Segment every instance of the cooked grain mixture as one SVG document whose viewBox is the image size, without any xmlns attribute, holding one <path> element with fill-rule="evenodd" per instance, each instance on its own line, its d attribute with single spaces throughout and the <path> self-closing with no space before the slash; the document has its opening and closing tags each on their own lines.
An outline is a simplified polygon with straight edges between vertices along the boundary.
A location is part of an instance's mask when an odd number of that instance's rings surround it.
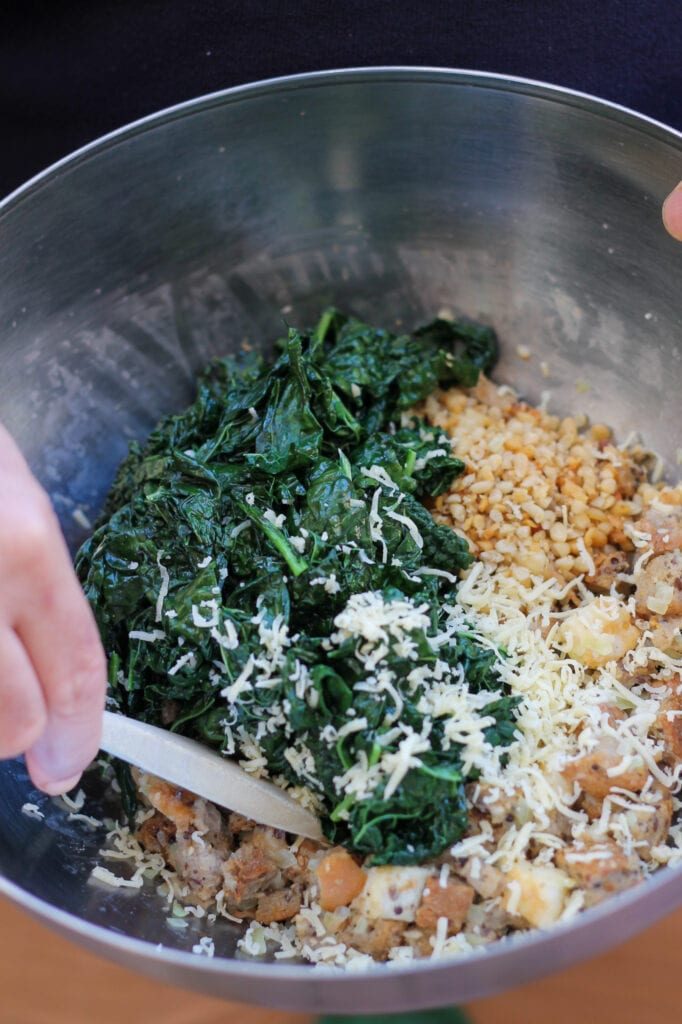
<svg viewBox="0 0 682 1024">
<path fill-rule="evenodd" d="M 435 503 L 434 514 L 466 537 L 481 559 L 462 573 L 455 619 L 498 655 L 500 679 L 519 700 L 517 730 L 505 764 L 464 705 L 447 708 L 459 730 L 465 764 L 476 765 L 480 779 L 466 788 L 470 824 L 464 838 L 431 864 L 371 866 L 345 850 L 297 840 L 216 808 L 145 775 L 137 781 L 148 810 L 141 815 L 137 839 L 120 828 L 113 837 L 117 860 L 128 855 L 140 880 L 146 870 L 164 878 L 168 898 L 190 906 L 194 915 L 251 921 L 240 947 L 248 954 L 303 958 L 314 963 L 360 970 L 381 959 L 399 963 L 420 956 L 451 956 L 523 929 L 546 927 L 635 884 L 662 865 L 682 863 L 682 826 L 673 823 L 682 768 L 682 491 L 651 482 L 652 458 L 642 447 L 618 447 L 607 428 L 556 417 L 518 401 L 512 392 L 482 380 L 476 388 L 435 393 L 423 406 L 427 418 L 450 435 L 455 453 L 466 462 L 467 470 Z M 213 951 L 208 939 L 198 952 Z"/>
<path fill-rule="evenodd" d="M 601 591 L 608 592 L 617 572 L 624 571 L 634 546 L 628 529 L 655 496 L 677 503 L 680 499 L 678 490 L 660 492 L 648 481 L 653 456 L 639 445 L 626 449 L 616 446 L 609 428 L 602 424 L 591 426 L 572 417 L 559 418 L 518 400 L 510 388 L 499 388 L 484 378 L 469 392 L 459 388 L 433 394 L 423 406 L 428 419 L 451 435 L 456 454 L 466 462 L 466 473 L 451 491 L 435 499 L 435 517 L 468 538 L 474 551 L 487 566 L 512 565 L 545 578 L 554 576 L 567 582 L 582 573 Z"/>
</svg>

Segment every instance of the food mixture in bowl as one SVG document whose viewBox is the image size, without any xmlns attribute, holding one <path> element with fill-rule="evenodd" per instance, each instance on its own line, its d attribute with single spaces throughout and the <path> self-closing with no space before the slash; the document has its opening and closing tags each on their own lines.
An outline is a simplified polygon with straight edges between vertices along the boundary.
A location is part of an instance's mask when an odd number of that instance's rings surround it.
<svg viewBox="0 0 682 1024">
<path fill-rule="evenodd" d="M 117 475 L 99 526 L 78 555 L 78 570 L 98 621 L 110 664 L 110 703 L 123 713 L 185 733 L 235 758 L 248 772 L 271 779 L 321 816 L 328 845 L 296 838 L 224 811 L 157 778 L 116 766 L 128 823 L 115 828 L 102 858 L 131 866 L 127 874 L 98 866 L 96 876 L 112 885 L 142 885 L 145 877 L 160 881 L 173 915 L 206 917 L 209 932 L 196 951 L 211 953 L 210 925 L 219 915 L 248 924 L 241 951 L 359 969 L 373 962 L 453 955 L 520 930 L 549 926 L 638 883 L 658 867 L 682 860 L 682 830 L 675 822 L 682 750 L 682 488 L 661 484 L 658 460 L 631 437 L 618 446 L 605 425 L 551 415 L 490 382 L 498 344 L 489 327 L 442 318 L 410 334 L 397 336 L 329 310 L 309 334 L 291 330 L 271 364 L 252 353 L 218 362 L 201 379 L 195 405 L 161 424 L 143 448 L 134 447 Z"/>
</svg>

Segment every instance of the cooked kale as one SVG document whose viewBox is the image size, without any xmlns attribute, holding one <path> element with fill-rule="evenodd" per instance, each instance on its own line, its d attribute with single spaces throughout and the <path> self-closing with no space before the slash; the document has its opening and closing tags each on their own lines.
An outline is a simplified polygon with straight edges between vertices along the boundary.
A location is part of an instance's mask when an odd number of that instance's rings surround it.
<svg viewBox="0 0 682 1024">
<path fill-rule="evenodd" d="M 463 787 L 477 772 L 463 768 L 460 745 L 448 739 L 447 716 L 430 714 L 429 693 L 444 680 L 465 680 L 484 722 L 487 742 L 502 749 L 512 740 L 515 700 L 502 692 L 493 656 L 468 630 L 456 602 L 455 573 L 472 562 L 465 540 L 436 522 L 422 503 L 445 490 L 463 470 L 446 437 L 408 411 L 439 385 L 472 384 L 496 359 L 496 337 L 489 328 L 440 320 L 400 337 L 329 310 L 309 334 L 290 329 L 273 364 L 254 354 L 219 360 L 199 380 L 197 400 L 185 411 L 162 422 L 143 447 L 133 445 L 113 484 L 101 523 L 76 557 L 78 572 L 95 613 L 109 659 L 111 695 L 123 713 L 191 735 L 291 787 L 306 787 L 319 803 L 327 836 L 382 863 L 413 863 L 438 854 L 462 835 L 467 819 Z"/>
</svg>

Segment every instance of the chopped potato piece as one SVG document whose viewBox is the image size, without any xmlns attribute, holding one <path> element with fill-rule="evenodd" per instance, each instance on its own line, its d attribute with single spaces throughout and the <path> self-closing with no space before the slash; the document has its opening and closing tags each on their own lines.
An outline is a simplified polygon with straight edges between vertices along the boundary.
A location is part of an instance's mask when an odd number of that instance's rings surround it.
<svg viewBox="0 0 682 1024">
<path fill-rule="evenodd" d="M 568 654 L 589 668 L 596 668 L 621 658 L 636 645 L 640 637 L 640 632 L 634 623 L 627 607 L 615 598 L 602 596 L 585 606 L 576 609 L 563 620 L 557 632 L 557 638 Z"/>
<path fill-rule="evenodd" d="M 365 885 L 366 873 L 358 865 L 351 855 L 344 848 L 337 848 L 328 853 L 320 862 L 315 870 L 320 890 L 319 902 L 324 911 L 332 911 L 341 906 L 345 906 L 351 903 L 354 898 L 359 895 Z"/>
<path fill-rule="evenodd" d="M 508 913 L 521 918 L 532 927 L 546 927 L 556 922 L 562 914 L 568 892 L 572 889 L 574 884 L 566 873 L 558 868 L 550 865 L 528 864 L 516 864 L 506 875 L 507 884 L 503 900 L 504 906 Z"/>
<path fill-rule="evenodd" d="M 466 880 L 476 893 L 485 899 L 497 897 L 501 892 L 504 886 L 504 877 L 498 869 L 476 857 L 472 857 L 454 869 Z"/>
</svg>

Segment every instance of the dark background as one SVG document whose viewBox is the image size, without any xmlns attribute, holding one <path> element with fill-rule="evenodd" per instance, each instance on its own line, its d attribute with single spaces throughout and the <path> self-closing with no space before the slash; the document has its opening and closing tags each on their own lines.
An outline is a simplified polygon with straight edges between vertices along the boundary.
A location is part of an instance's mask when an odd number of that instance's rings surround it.
<svg viewBox="0 0 682 1024">
<path fill-rule="evenodd" d="M 106 131 L 168 105 L 224 87 L 269 76 L 334 67 L 401 63 L 483 69 L 535 78 L 597 94 L 682 128 L 682 0 L 427 0 L 208 0 L 204 2 L 141 0 L 48 0 L 22 3 L 0 0 L 0 195 L 4 195 L 47 164 Z"/>
</svg>

